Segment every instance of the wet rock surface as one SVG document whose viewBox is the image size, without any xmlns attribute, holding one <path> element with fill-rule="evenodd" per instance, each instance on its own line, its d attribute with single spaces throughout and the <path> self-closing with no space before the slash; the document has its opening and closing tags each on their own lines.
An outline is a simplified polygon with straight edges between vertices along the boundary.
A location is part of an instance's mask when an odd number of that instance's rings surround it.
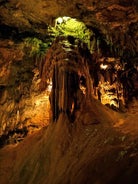
<svg viewBox="0 0 138 184">
<path fill-rule="evenodd" d="M 39 88 L 39 72 L 35 65 L 35 61 L 30 58 L 28 59 L 26 58 L 24 53 L 20 44 L 17 44 L 10 40 L 1 41 L 0 52 L 1 56 L 0 58 L 1 62 L 0 69 L 1 70 L 0 77 L 0 115 L 1 119 L 0 126 L 0 134 L 1 146 L 6 143 L 12 143 L 20 141 L 23 137 L 35 130 L 36 130 L 48 124 L 49 118 L 49 103 L 48 94 L 44 93 L 40 95 Z"/>
</svg>

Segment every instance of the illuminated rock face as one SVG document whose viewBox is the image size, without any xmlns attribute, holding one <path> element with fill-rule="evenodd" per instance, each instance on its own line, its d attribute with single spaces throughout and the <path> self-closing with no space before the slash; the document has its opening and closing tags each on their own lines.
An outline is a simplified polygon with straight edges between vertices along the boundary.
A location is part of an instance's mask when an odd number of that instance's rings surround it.
<svg viewBox="0 0 138 184">
<path fill-rule="evenodd" d="M 107 105 L 117 110 L 124 111 L 128 104 L 133 98 L 137 98 L 136 94 L 138 90 L 137 85 L 137 79 L 138 75 L 137 68 L 134 63 L 123 62 L 122 63 L 121 58 L 113 57 L 102 57 L 104 58 L 99 58 L 95 64 L 94 68 L 93 79 L 93 88 L 94 86 L 93 94 L 96 98 L 100 100 L 102 104 Z"/>
<path fill-rule="evenodd" d="M 52 45 L 46 55 L 45 63 L 43 63 L 42 69 L 41 74 L 42 72 L 40 85 L 41 89 L 46 90 L 52 80 L 52 89 L 50 97 L 52 113 L 53 121 L 57 121 L 60 113 L 66 113 L 70 119 L 75 118 L 75 111 L 79 110 L 84 101 L 92 95 L 102 102 L 102 104 L 107 105 L 117 110 L 124 111 L 130 96 L 135 96 L 135 94 L 128 92 L 133 89 L 130 85 L 127 89 L 123 79 L 124 75 L 124 67 L 119 58 L 109 57 L 100 58 L 96 61 L 93 60 L 93 54 L 91 54 L 85 44 L 78 39 L 71 36 L 66 37 L 58 37 Z M 132 67 L 135 71 L 134 75 L 137 74 L 136 68 L 135 70 L 133 65 Z M 130 80 L 133 87 L 134 85 L 134 81 Z M 136 94 L 136 88 L 135 91 Z"/>
<path fill-rule="evenodd" d="M 35 65 L 34 59 L 29 58 L 27 59 L 24 51 L 20 44 L 15 44 L 15 42 L 7 39 L 0 42 L 0 147 L 7 143 L 16 143 L 22 140 L 26 135 L 38 130 L 43 127 L 48 125 L 50 117 L 49 91 L 45 91 L 40 94 L 39 87 L 39 83 L 40 81 L 38 68 Z"/>
<path fill-rule="evenodd" d="M 94 78 L 94 96 L 96 96 L 98 100 L 100 100 L 102 104 L 107 105 L 111 106 L 109 107 L 114 107 L 121 110 L 122 107 L 125 106 L 126 100 L 125 102 L 124 93 L 124 88 L 122 82 L 120 78 L 120 75 L 123 71 L 123 67 L 119 59 L 115 58 L 102 58 L 96 63 L 95 67 Z"/>
</svg>

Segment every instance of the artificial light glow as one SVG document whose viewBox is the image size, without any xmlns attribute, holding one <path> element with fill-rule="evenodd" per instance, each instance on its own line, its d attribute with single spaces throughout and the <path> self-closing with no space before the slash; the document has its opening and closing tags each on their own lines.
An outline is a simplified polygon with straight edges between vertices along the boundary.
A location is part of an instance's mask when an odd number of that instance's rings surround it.
<svg viewBox="0 0 138 184">
<path fill-rule="evenodd" d="M 107 60 L 109 62 L 115 62 L 116 60 L 116 58 L 108 57 Z"/>
<path fill-rule="evenodd" d="M 56 28 L 57 24 L 60 24 L 67 21 L 67 20 L 71 18 L 69 17 L 63 16 L 65 17 L 58 17 L 55 21 L 55 26 Z"/>
<path fill-rule="evenodd" d="M 48 93 L 49 92 L 51 92 L 52 88 L 52 82 L 51 80 L 47 88 Z"/>
<path fill-rule="evenodd" d="M 86 95 L 86 87 L 85 87 L 81 85 L 80 84 L 80 89 L 84 95 L 85 93 Z"/>
<path fill-rule="evenodd" d="M 98 87 L 100 91 L 101 97 L 101 103 L 105 105 L 105 104 L 109 104 L 110 106 L 114 106 L 118 108 L 119 108 L 119 101 L 120 99 L 123 103 L 122 97 L 121 93 L 122 95 L 123 93 L 121 86 L 119 91 L 118 88 L 118 84 L 116 83 L 115 83 L 111 85 L 110 84 L 108 81 L 103 83 L 99 82 L 99 83 Z M 111 90 L 115 90 L 115 92 L 114 92 Z M 117 91 L 118 90 L 118 93 Z"/>
<path fill-rule="evenodd" d="M 108 68 L 108 65 L 104 65 L 103 62 L 100 66 L 101 69 L 105 69 L 104 70 Z"/>
<path fill-rule="evenodd" d="M 35 100 L 34 102 L 35 106 L 39 106 L 43 104 L 45 102 L 43 101 L 48 101 L 49 99 L 49 95 L 48 97 L 47 93 L 42 94 L 44 95 L 39 95 Z"/>
<path fill-rule="evenodd" d="M 60 23 L 60 25 L 63 21 L 63 20 L 60 16 L 57 20 L 56 18 L 56 23 Z"/>
<path fill-rule="evenodd" d="M 64 16 L 63 19 L 64 21 L 68 21 L 66 20 L 70 19 L 70 17 Z"/>
<path fill-rule="evenodd" d="M 119 103 L 118 105 L 117 101 L 113 100 L 118 98 L 114 95 L 106 94 L 106 93 L 102 95 L 101 100 L 102 104 L 106 105 L 104 104 L 110 104 L 111 107 L 112 105 L 118 108 L 119 108 Z"/>
</svg>

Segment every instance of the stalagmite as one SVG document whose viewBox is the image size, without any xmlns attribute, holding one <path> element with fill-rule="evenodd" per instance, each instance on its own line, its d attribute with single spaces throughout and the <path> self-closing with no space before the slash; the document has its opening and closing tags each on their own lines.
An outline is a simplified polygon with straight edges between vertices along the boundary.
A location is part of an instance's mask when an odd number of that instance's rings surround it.
<svg viewBox="0 0 138 184">
<path fill-rule="evenodd" d="M 42 83 L 47 83 L 45 82 L 48 78 L 52 78 L 52 89 L 50 97 L 51 106 L 53 121 L 57 121 L 58 118 L 61 113 L 66 113 L 69 119 L 73 120 L 75 116 L 75 113 L 80 106 L 81 106 L 82 100 L 82 95 L 90 96 L 92 91 L 91 86 L 92 88 L 91 76 L 90 78 L 89 70 L 88 61 L 90 58 L 89 56 L 90 54 L 88 50 L 84 44 L 80 43 L 80 40 L 76 40 L 76 43 L 74 37 L 68 36 L 70 37 L 58 37 L 53 44 L 46 56 L 46 60 L 44 66 L 43 64 L 43 69 L 41 79 L 42 77 Z M 86 93 L 80 92 L 81 91 L 80 86 L 80 74 L 86 77 Z M 48 84 L 41 84 L 45 86 Z M 54 53 L 53 51 L 54 48 Z"/>
</svg>

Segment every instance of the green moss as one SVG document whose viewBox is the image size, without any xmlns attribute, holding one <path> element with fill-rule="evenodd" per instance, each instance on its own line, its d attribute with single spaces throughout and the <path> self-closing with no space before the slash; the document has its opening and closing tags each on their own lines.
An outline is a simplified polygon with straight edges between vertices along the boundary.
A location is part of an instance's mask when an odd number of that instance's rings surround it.
<svg viewBox="0 0 138 184">
<path fill-rule="evenodd" d="M 61 22 L 58 24 L 56 23 L 55 27 L 49 27 L 49 33 L 53 36 L 55 37 L 60 36 L 67 36 L 69 35 L 79 39 L 83 42 L 87 44 L 87 45 L 90 50 L 90 39 L 93 34 L 94 36 L 94 33 L 86 27 L 84 23 L 76 20 L 77 19 L 69 18 L 65 21 Z"/>
<path fill-rule="evenodd" d="M 23 43 L 22 43 L 26 54 L 30 57 L 34 57 L 39 58 L 45 56 L 46 52 L 50 45 L 49 41 L 48 43 L 41 42 L 43 41 L 41 40 L 36 38 L 32 38 L 28 37 L 29 38 L 25 38 Z"/>
</svg>

